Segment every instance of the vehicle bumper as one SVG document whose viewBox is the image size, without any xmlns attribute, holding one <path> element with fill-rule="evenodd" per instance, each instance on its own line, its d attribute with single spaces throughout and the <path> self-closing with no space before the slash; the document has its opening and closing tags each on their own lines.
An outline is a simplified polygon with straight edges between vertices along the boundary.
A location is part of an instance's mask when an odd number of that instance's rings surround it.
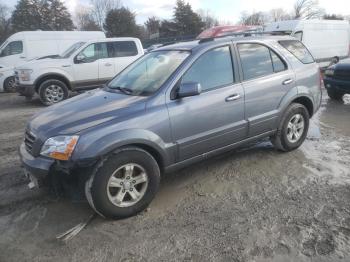
<svg viewBox="0 0 350 262">
<path fill-rule="evenodd" d="M 325 77 L 324 80 L 324 84 L 326 89 L 334 89 L 340 92 L 346 93 L 350 93 L 350 81 L 341 80 L 337 80 L 332 78 Z"/>
<path fill-rule="evenodd" d="M 35 157 L 28 153 L 25 147 L 24 143 L 22 143 L 19 150 L 19 153 L 22 166 L 24 168 L 25 174 L 31 178 L 35 178 L 39 183 L 37 184 L 40 184 L 47 178 L 52 167 L 55 161 L 55 160 L 42 157 Z"/>
<path fill-rule="evenodd" d="M 35 89 L 34 85 L 28 85 L 16 84 L 16 92 L 20 94 L 21 95 L 25 96 L 29 96 L 29 97 L 34 95 L 35 93 Z"/>
</svg>

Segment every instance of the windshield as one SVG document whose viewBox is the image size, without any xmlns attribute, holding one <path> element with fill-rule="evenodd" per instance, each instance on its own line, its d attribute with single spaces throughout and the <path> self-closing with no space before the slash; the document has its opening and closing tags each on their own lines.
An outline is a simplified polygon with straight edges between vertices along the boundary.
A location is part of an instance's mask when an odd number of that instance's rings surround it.
<svg viewBox="0 0 350 262">
<path fill-rule="evenodd" d="M 59 56 L 62 58 L 68 58 L 77 50 L 83 45 L 86 43 L 84 42 L 79 42 L 74 44 L 65 51 Z"/>
<path fill-rule="evenodd" d="M 182 63 L 191 53 L 187 51 L 155 51 L 145 55 L 145 56 L 138 60 L 117 76 L 107 86 L 112 89 L 127 90 L 130 95 L 140 95 L 145 96 L 150 95 L 156 92 L 170 76 Z"/>
</svg>

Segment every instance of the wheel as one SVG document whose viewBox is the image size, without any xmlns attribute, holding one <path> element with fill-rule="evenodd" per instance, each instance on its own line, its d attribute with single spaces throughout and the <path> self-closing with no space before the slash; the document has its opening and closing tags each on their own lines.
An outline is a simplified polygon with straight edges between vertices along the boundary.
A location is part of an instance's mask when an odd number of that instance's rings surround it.
<svg viewBox="0 0 350 262">
<path fill-rule="evenodd" d="M 39 88 L 39 96 L 42 103 L 47 106 L 57 103 L 64 100 L 68 98 L 69 92 L 69 91 L 65 83 L 59 80 L 53 79 L 49 80 L 47 80 L 42 83 Z"/>
<path fill-rule="evenodd" d="M 104 217 L 113 219 L 129 217 L 139 213 L 147 207 L 153 199 L 158 189 L 160 181 L 160 172 L 159 167 L 155 159 L 147 152 L 138 148 L 124 148 L 117 153 L 111 155 L 107 158 L 99 163 L 97 167 L 85 184 L 85 195 L 91 207 L 99 214 Z"/>
<path fill-rule="evenodd" d="M 295 149 L 299 147 L 304 141 L 307 135 L 309 126 L 309 119 L 310 117 L 307 109 L 302 105 L 297 103 L 293 103 L 288 107 L 283 116 L 279 127 L 276 134 L 270 139 L 272 143 L 276 149 L 287 152 Z"/>
<path fill-rule="evenodd" d="M 328 96 L 332 99 L 337 100 L 341 100 L 344 94 L 337 91 L 333 89 L 327 89 Z"/>
<path fill-rule="evenodd" d="M 15 77 L 13 76 L 9 77 L 4 81 L 4 91 L 7 92 L 14 92 L 16 91 L 15 84 Z"/>
</svg>

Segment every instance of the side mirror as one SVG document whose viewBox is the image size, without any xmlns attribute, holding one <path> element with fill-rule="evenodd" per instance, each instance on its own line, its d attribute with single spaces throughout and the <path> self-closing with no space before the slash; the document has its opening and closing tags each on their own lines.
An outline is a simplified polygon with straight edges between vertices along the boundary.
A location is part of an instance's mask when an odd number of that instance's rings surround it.
<svg viewBox="0 0 350 262">
<path fill-rule="evenodd" d="M 337 64 L 340 60 L 338 56 L 334 56 L 331 60 L 332 65 L 333 64 Z"/>
<path fill-rule="evenodd" d="M 181 98 L 193 96 L 199 95 L 201 92 L 201 87 L 200 83 L 196 82 L 188 82 L 186 83 L 181 83 L 180 87 L 178 90 L 177 94 L 177 98 Z"/>
<path fill-rule="evenodd" d="M 75 62 L 77 63 L 81 63 L 85 62 L 84 59 L 85 61 L 85 57 L 83 55 L 79 54 L 75 57 Z"/>
</svg>

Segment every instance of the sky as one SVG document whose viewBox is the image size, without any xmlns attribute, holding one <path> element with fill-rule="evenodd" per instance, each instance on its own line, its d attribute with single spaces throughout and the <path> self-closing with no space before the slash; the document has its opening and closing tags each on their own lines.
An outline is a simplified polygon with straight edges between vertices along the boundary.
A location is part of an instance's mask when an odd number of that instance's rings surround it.
<svg viewBox="0 0 350 262">
<path fill-rule="evenodd" d="M 281 8 L 288 12 L 292 10 L 295 0 L 189 0 L 185 1 L 190 3 L 195 11 L 199 9 L 208 10 L 221 21 L 230 22 L 235 23 L 239 21 L 240 15 L 243 11 L 251 12 L 256 11 L 266 11 L 277 8 Z M 164 19 L 168 19 L 172 17 L 174 7 L 176 0 L 122 0 L 123 5 L 127 7 L 136 13 L 136 19 L 139 24 L 144 23 L 148 17 L 155 16 Z M 319 5 L 326 10 L 326 13 L 333 14 L 350 15 L 350 0 L 319 0 Z M 72 14 L 81 5 L 89 4 L 89 0 L 63 0 Z M 16 4 L 17 0 L 0 0 L 0 2 L 8 5 L 12 7 Z"/>
</svg>

